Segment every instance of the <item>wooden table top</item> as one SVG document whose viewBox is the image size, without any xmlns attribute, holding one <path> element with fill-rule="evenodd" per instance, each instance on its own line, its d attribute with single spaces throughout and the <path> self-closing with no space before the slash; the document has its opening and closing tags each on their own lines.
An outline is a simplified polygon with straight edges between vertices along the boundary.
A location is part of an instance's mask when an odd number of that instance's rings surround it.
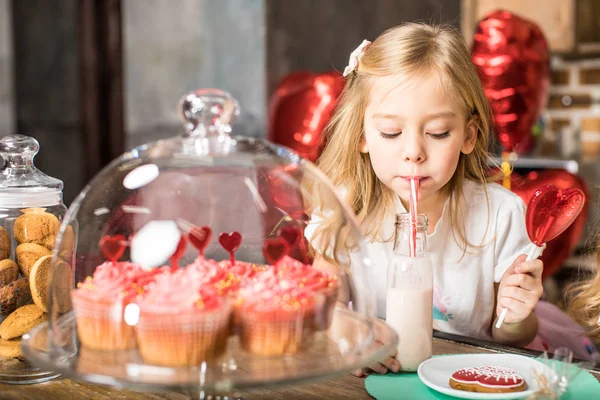
<svg viewBox="0 0 600 400">
<path fill-rule="evenodd" d="M 41 399 L 45 400 L 82 399 L 148 399 L 157 400 L 161 399 L 182 400 L 199 397 L 183 392 L 138 392 L 117 389 L 60 378 L 46 383 L 29 385 L 0 385 L 0 398 L 12 400 L 26 400 Z M 299 398 L 306 399 L 338 398 L 371 399 L 364 387 L 364 380 L 347 374 L 336 377 L 322 380 L 317 382 L 292 386 L 283 386 L 266 389 L 257 389 L 235 394 L 245 400 L 260 399 L 283 399 L 287 400 Z M 497 353 L 502 352 L 525 353 L 519 349 L 496 345 L 489 342 L 476 341 L 456 336 L 436 332 L 433 342 L 433 354 Z M 600 380 L 600 370 L 589 371 Z M 525 354 L 535 355 L 535 352 L 529 351 Z"/>
</svg>

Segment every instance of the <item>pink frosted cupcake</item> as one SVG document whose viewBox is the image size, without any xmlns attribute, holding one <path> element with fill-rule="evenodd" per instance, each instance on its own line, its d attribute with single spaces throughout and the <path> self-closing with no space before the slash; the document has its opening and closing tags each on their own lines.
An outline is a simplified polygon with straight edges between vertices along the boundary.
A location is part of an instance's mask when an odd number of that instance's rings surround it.
<svg viewBox="0 0 600 400">
<path fill-rule="evenodd" d="M 79 338 L 83 345 L 90 348 L 100 350 L 118 350 L 135 348 L 135 337 L 133 328 L 124 322 L 124 310 L 126 306 L 136 298 L 161 270 L 146 270 L 136 264 L 125 262 L 106 262 L 97 267 L 92 277 L 88 277 L 84 282 L 78 284 L 78 288 L 73 290 L 71 294 Z"/>
<path fill-rule="evenodd" d="M 251 353 L 266 356 L 288 355 L 297 353 L 310 339 L 313 330 L 310 324 L 306 324 L 306 316 L 313 313 L 314 302 L 312 296 L 291 291 L 272 289 L 265 289 L 259 285 L 255 287 L 243 289 L 240 294 L 243 300 L 239 306 L 238 312 L 240 341 L 242 348 Z"/>
<path fill-rule="evenodd" d="M 228 335 L 231 309 L 229 301 L 225 297 L 219 296 L 216 290 L 209 286 L 201 286 L 197 271 L 181 269 L 173 273 L 160 275 L 150 287 L 144 297 L 138 301 L 140 316 L 136 329 L 136 334 L 139 352 L 146 363 L 165 366 L 189 366 L 211 361 L 218 357 L 224 352 Z"/>
<path fill-rule="evenodd" d="M 314 294 L 315 298 L 315 310 L 313 322 L 316 330 L 327 330 L 331 324 L 339 288 L 338 280 L 336 276 L 331 276 L 308 265 L 302 263 L 289 257 L 285 257 L 282 261 L 279 270 L 279 274 L 282 280 L 292 281 L 294 286 L 301 293 Z"/>
</svg>

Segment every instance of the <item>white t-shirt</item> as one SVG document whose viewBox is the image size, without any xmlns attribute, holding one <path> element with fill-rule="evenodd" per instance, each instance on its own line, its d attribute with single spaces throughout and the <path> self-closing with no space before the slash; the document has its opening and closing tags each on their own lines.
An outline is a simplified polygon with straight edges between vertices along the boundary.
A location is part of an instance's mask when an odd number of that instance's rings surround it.
<svg viewBox="0 0 600 400">
<path fill-rule="evenodd" d="M 504 273 L 519 255 L 534 252 L 537 258 L 543 250 L 530 241 L 526 231 L 525 220 L 526 206 L 519 196 L 495 183 L 486 185 L 489 203 L 489 220 L 485 194 L 481 184 L 467 180 L 464 187 L 464 198 L 466 205 L 465 233 L 469 243 L 483 246 L 469 249 L 466 255 L 455 241 L 450 228 L 449 207 L 445 207 L 433 233 L 428 236 L 428 251 L 434 274 L 433 306 L 434 329 L 450 333 L 485 339 L 492 339 L 490 328 L 494 313 L 494 283 L 500 281 Z M 372 263 L 371 270 L 366 272 L 377 299 L 377 316 L 385 319 L 386 301 L 386 284 L 387 264 L 393 255 L 393 241 L 366 243 L 366 247 Z M 407 212 L 397 196 L 394 211 L 387 214 L 383 222 L 383 237 L 393 237 L 395 214 Z M 316 217 L 305 229 L 305 236 L 310 240 L 320 222 Z M 358 253 L 350 253 L 350 263 L 361 262 Z"/>
</svg>

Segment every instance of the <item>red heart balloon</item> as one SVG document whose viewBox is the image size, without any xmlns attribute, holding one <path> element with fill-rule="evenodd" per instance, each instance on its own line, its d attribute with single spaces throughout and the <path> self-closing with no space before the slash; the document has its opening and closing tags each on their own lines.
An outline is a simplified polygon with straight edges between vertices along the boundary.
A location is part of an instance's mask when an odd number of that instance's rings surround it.
<svg viewBox="0 0 600 400">
<path fill-rule="evenodd" d="M 107 259 L 112 262 L 117 262 L 123 254 L 125 250 L 127 242 L 125 236 L 120 234 L 112 236 L 106 235 L 102 237 L 99 243 L 100 250 Z"/>
<path fill-rule="evenodd" d="M 565 190 L 571 188 L 577 188 L 582 190 L 588 200 L 589 196 L 586 184 L 581 178 L 564 170 L 549 169 L 540 172 L 534 171 L 522 176 L 514 171 L 511 176 L 511 188 L 513 192 L 519 195 L 527 205 L 534 194 L 539 187 L 550 184 L 555 186 L 559 189 Z M 585 205 L 583 210 L 575 220 L 575 222 L 560 235 L 546 243 L 546 248 L 540 258 L 544 264 L 543 278 L 551 276 L 558 270 L 565 259 L 569 257 L 576 248 L 584 228 L 588 213 L 587 207 Z"/>
<path fill-rule="evenodd" d="M 472 59 L 477 68 L 487 97 L 491 107 L 498 139 L 506 152 L 528 153 L 533 145 L 532 128 L 546 104 L 549 85 L 549 56 L 548 45 L 540 28 L 534 23 L 506 11 L 495 11 L 479 22 L 474 37 L 472 52 Z"/>
<path fill-rule="evenodd" d="M 287 227 L 279 229 L 279 236 L 286 240 L 290 247 L 293 247 L 298 244 L 302 236 L 302 231 L 298 227 L 292 226 Z"/>
<path fill-rule="evenodd" d="M 202 254 L 205 249 L 210 241 L 212 236 L 212 231 L 210 227 L 206 226 L 200 227 L 192 227 L 188 234 L 188 239 L 197 250 Z"/>
<path fill-rule="evenodd" d="M 240 233 L 236 232 L 230 233 L 221 233 L 218 240 L 222 247 L 231 254 L 235 252 L 239 247 L 241 243 L 242 238 Z"/>
<path fill-rule="evenodd" d="M 281 81 L 271 98 L 269 108 L 269 129 L 268 138 L 272 142 L 289 147 L 301 156 L 314 162 L 318 157 L 324 143 L 322 139 L 322 131 L 328 123 L 344 85 L 344 81 L 340 73 L 336 71 L 318 74 L 306 71 L 298 71 L 290 74 Z"/>
<path fill-rule="evenodd" d="M 274 265 L 285 256 L 289 253 L 289 246 L 286 240 L 282 238 L 272 238 L 266 240 L 263 244 L 263 252 L 264 256 L 268 263 Z"/>
<path fill-rule="evenodd" d="M 572 188 L 563 191 L 558 189 L 552 185 L 544 185 L 536 190 L 528 204 L 526 219 L 527 230 L 531 240 L 533 242 L 539 246 L 555 238 L 567 229 L 574 221 L 582 210 L 585 203 L 585 194 L 580 189 Z"/>
</svg>

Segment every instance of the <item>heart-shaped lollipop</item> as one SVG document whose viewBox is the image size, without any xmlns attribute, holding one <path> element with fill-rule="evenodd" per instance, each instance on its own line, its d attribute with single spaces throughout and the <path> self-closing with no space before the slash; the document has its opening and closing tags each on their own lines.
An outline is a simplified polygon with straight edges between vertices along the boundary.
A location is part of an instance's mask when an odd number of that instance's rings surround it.
<svg viewBox="0 0 600 400">
<path fill-rule="evenodd" d="M 531 241 L 537 245 L 541 246 L 559 235 L 567 229 L 577 217 L 583 208 L 585 203 L 585 194 L 579 189 L 569 189 L 561 191 L 552 185 L 546 185 L 539 188 L 534 194 L 529 202 L 526 215 L 526 228 Z"/>
<path fill-rule="evenodd" d="M 539 247 L 543 246 L 566 230 L 575 220 L 584 207 L 585 201 L 585 195 L 582 190 L 575 188 L 561 190 L 552 185 L 544 185 L 537 189 L 531 198 L 528 205 L 526 215 L 526 227 L 528 235 L 531 241 Z M 509 309 L 503 308 L 496 324 L 496 328 L 500 328 Z M 527 257 L 527 261 L 531 260 L 538 250 L 533 246 Z"/>
<path fill-rule="evenodd" d="M 279 237 L 265 240 L 263 244 L 263 252 L 264 256 L 268 263 L 274 265 L 289 253 L 289 245 L 286 239 Z"/>
<path fill-rule="evenodd" d="M 107 235 L 103 236 L 100 240 L 99 245 L 101 251 L 106 258 L 113 263 L 118 261 L 123 254 L 126 248 L 127 241 L 124 235 L 118 234 L 113 236 Z"/>
<path fill-rule="evenodd" d="M 242 236 L 239 232 L 235 232 L 227 233 L 224 232 L 219 235 L 219 242 L 224 249 L 230 254 L 230 259 L 232 267 L 235 263 L 234 252 L 238 249 L 240 245 L 242 240 Z"/>
<path fill-rule="evenodd" d="M 298 227 L 294 226 L 287 226 L 289 227 L 284 227 L 279 230 L 279 236 L 286 240 L 290 247 L 292 247 L 298 244 L 302 236 L 302 231 Z"/>
<path fill-rule="evenodd" d="M 188 234 L 188 238 L 194 247 L 198 250 L 200 255 L 202 256 L 205 249 L 209 243 L 212 237 L 212 231 L 210 227 L 206 226 L 200 227 L 192 227 Z"/>
</svg>

